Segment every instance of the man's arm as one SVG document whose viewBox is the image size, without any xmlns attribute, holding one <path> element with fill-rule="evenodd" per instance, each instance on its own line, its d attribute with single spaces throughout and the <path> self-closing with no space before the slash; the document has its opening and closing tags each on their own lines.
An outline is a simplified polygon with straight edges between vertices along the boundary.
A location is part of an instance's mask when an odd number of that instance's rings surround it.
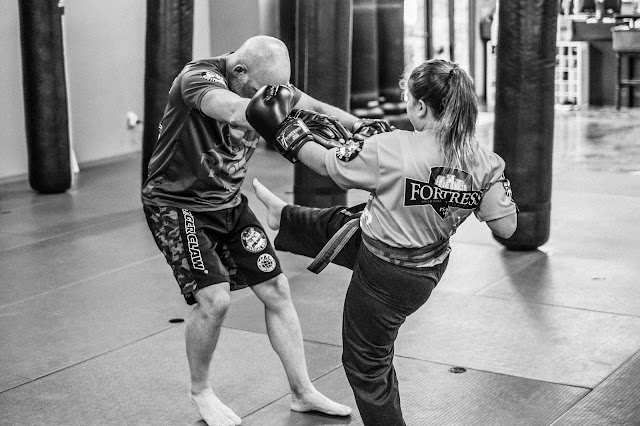
<svg viewBox="0 0 640 426">
<path fill-rule="evenodd" d="M 326 175 L 327 171 L 324 162 L 324 155 L 328 149 L 339 148 L 335 155 L 347 162 L 359 154 L 362 146 L 362 140 L 354 140 L 349 137 L 349 132 L 342 128 L 342 125 L 327 117 L 319 119 L 313 115 L 323 115 L 308 110 L 292 109 L 293 92 L 289 86 L 280 85 L 278 86 L 265 86 L 256 92 L 246 108 L 246 117 L 251 126 L 269 143 L 273 145 L 275 149 L 291 162 L 301 161 L 321 175 Z M 306 145 L 314 145 L 307 148 L 303 157 L 299 157 L 300 152 Z M 315 133 L 306 124 L 305 119 L 309 121 Z M 306 144 L 312 140 L 315 144 Z"/>
<path fill-rule="evenodd" d="M 245 114 L 246 108 L 249 103 L 250 99 L 243 98 L 228 90 L 218 89 L 214 89 L 207 92 L 203 97 L 200 104 L 200 109 L 202 113 L 216 120 L 228 123 L 232 126 L 248 129 L 252 129 L 246 118 Z"/>
<path fill-rule="evenodd" d="M 347 129 L 351 130 L 355 122 L 359 120 L 359 118 L 339 108 L 317 100 L 302 91 L 301 96 L 298 102 L 296 103 L 295 108 L 309 110 L 336 117 Z"/>
</svg>

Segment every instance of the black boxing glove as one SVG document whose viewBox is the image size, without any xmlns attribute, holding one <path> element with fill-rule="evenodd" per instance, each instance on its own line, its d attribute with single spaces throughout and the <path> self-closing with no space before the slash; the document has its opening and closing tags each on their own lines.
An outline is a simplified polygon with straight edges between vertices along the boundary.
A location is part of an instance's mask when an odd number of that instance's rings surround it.
<svg viewBox="0 0 640 426">
<path fill-rule="evenodd" d="M 393 131 L 395 128 L 389 125 L 386 121 L 379 119 L 362 119 L 355 122 L 353 126 L 353 130 L 354 138 L 359 139 L 365 139 L 376 134 L 378 134 Z"/>
<path fill-rule="evenodd" d="M 288 86 L 282 85 L 277 86 L 267 85 L 258 90 L 249 103 L 245 113 L 247 120 L 255 130 L 283 156 L 293 163 L 298 161 L 298 152 L 305 143 L 314 140 L 313 135 L 302 119 L 292 116 L 291 112 L 293 108 L 293 93 Z"/>
<path fill-rule="evenodd" d="M 351 138 L 351 135 L 336 117 L 307 110 L 299 110 L 293 109 L 290 115 L 296 118 L 300 118 L 311 132 L 315 142 L 328 149 L 336 147 L 341 147 L 345 142 Z"/>
<path fill-rule="evenodd" d="M 354 138 L 339 121 L 336 117 L 306 110 L 294 110 L 291 111 L 291 116 L 302 119 L 312 133 L 315 142 L 327 149 L 337 148 L 336 157 L 342 161 L 348 162 L 357 157 L 362 148 L 363 144 L 364 138 Z"/>
</svg>

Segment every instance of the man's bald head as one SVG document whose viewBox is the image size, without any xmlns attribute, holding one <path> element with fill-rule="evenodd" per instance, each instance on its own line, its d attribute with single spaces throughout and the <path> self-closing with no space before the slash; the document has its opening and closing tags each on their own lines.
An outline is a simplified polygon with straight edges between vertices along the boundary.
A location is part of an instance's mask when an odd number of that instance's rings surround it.
<svg viewBox="0 0 640 426">
<path fill-rule="evenodd" d="M 249 39 L 235 52 L 229 55 L 227 59 L 228 76 L 232 76 L 231 90 L 245 97 L 250 97 L 261 87 L 269 84 L 273 85 L 288 84 L 291 72 L 289 54 L 286 45 L 279 39 L 267 36 L 257 36 Z"/>
</svg>

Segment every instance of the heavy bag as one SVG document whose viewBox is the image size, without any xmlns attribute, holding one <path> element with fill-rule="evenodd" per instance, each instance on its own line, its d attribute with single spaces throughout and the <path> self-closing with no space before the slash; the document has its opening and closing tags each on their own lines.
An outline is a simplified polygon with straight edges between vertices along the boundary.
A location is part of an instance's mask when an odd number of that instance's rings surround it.
<svg viewBox="0 0 640 426">
<path fill-rule="evenodd" d="M 551 193 L 554 118 L 554 73 L 556 58 L 556 31 L 558 8 L 557 0 L 510 0 L 500 2 L 498 14 L 498 29 L 495 118 L 494 129 L 494 149 L 506 162 L 505 174 L 511 182 L 513 197 L 519 209 L 517 230 L 513 236 L 507 240 L 494 236 L 503 245 L 512 250 L 534 250 L 549 239 L 550 227 Z"/>
<path fill-rule="evenodd" d="M 348 111 L 350 98 L 351 62 L 352 0 L 281 0 L 281 16 L 296 16 L 295 21 L 281 20 L 283 38 L 289 49 L 293 66 L 293 83 L 302 90 L 321 101 Z M 294 168 L 294 203 L 312 207 L 327 207 L 347 204 L 346 191 L 341 189 L 328 177 L 319 175 L 301 163 L 295 163 Z M 326 43 L 327 34 L 333 37 L 332 43 Z M 296 23 L 293 37 L 291 30 L 292 21 Z"/>
<path fill-rule="evenodd" d="M 381 118 L 385 115 L 379 104 L 379 59 L 378 22 L 376 0 L 353 0 L 353 30 L 351 76 L 351 112 L 358 117 L 369 118 Z"/>
<path fill-rule="evenodd" d="M 34 190 L 41 193 L 62 193 L 71 187 L 72 179 L 69 130 L 62 22 L 63 7 L 59 6 L 58 0 L 19 0 L 19 9 L 22 59 L 26 138 L 27 140 L 29 184 Z"/>
<path fill-rule="evenodd" d="M 398 85 L 404 71 L 404 0 L 377 0 L 378 46 L 378 75 L 380 96 L 384 100 L 381 106 L 385 114 L 401 114 L 405 112 L 406 108 L 401 99 L 402 91 Z"/>
<path fill-rule="evenodd" d="M 142 181 L 144 182 L 148 174 L 148 164 L 159 133 L 158 127 L 162 119 L 168 98 L 168 93 L 172 82 L 186 64 L 192 60 L 194 0 L 147 0 L 145 64 L 144 99 L 144 124 L 142 147 Z"/>
</svg>

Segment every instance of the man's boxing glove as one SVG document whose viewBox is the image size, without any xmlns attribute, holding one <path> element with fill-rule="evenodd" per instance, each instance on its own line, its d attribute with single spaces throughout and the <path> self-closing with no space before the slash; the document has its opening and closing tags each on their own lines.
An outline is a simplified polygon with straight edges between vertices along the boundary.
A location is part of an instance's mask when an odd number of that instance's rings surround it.
<svg viewBox="0 0 640 426">
<path fill-rule="evenodd" d="M 372 136 L 376 134 L 389 132 L 395 129 L 391 126 L 385 121 L 380 119 L 362 119 L 355 122 L 353 126 L 353 132 L 354 138 L 359 139 L 365 139 Z"/>
<path fill-rule="evenodd" d="M 293 107 L 293 93 L 287 86 L 281 85 L 277 86 L 269 85 L 259 89 L 248 104 L 245 115 L 248 121 L 255 130 L 283 156 L 293 163 L 298 161 L 298 152 L 305 143 L 314 140 L 313 135 L 302 119 L 290 115 Z"/>
</svg>

